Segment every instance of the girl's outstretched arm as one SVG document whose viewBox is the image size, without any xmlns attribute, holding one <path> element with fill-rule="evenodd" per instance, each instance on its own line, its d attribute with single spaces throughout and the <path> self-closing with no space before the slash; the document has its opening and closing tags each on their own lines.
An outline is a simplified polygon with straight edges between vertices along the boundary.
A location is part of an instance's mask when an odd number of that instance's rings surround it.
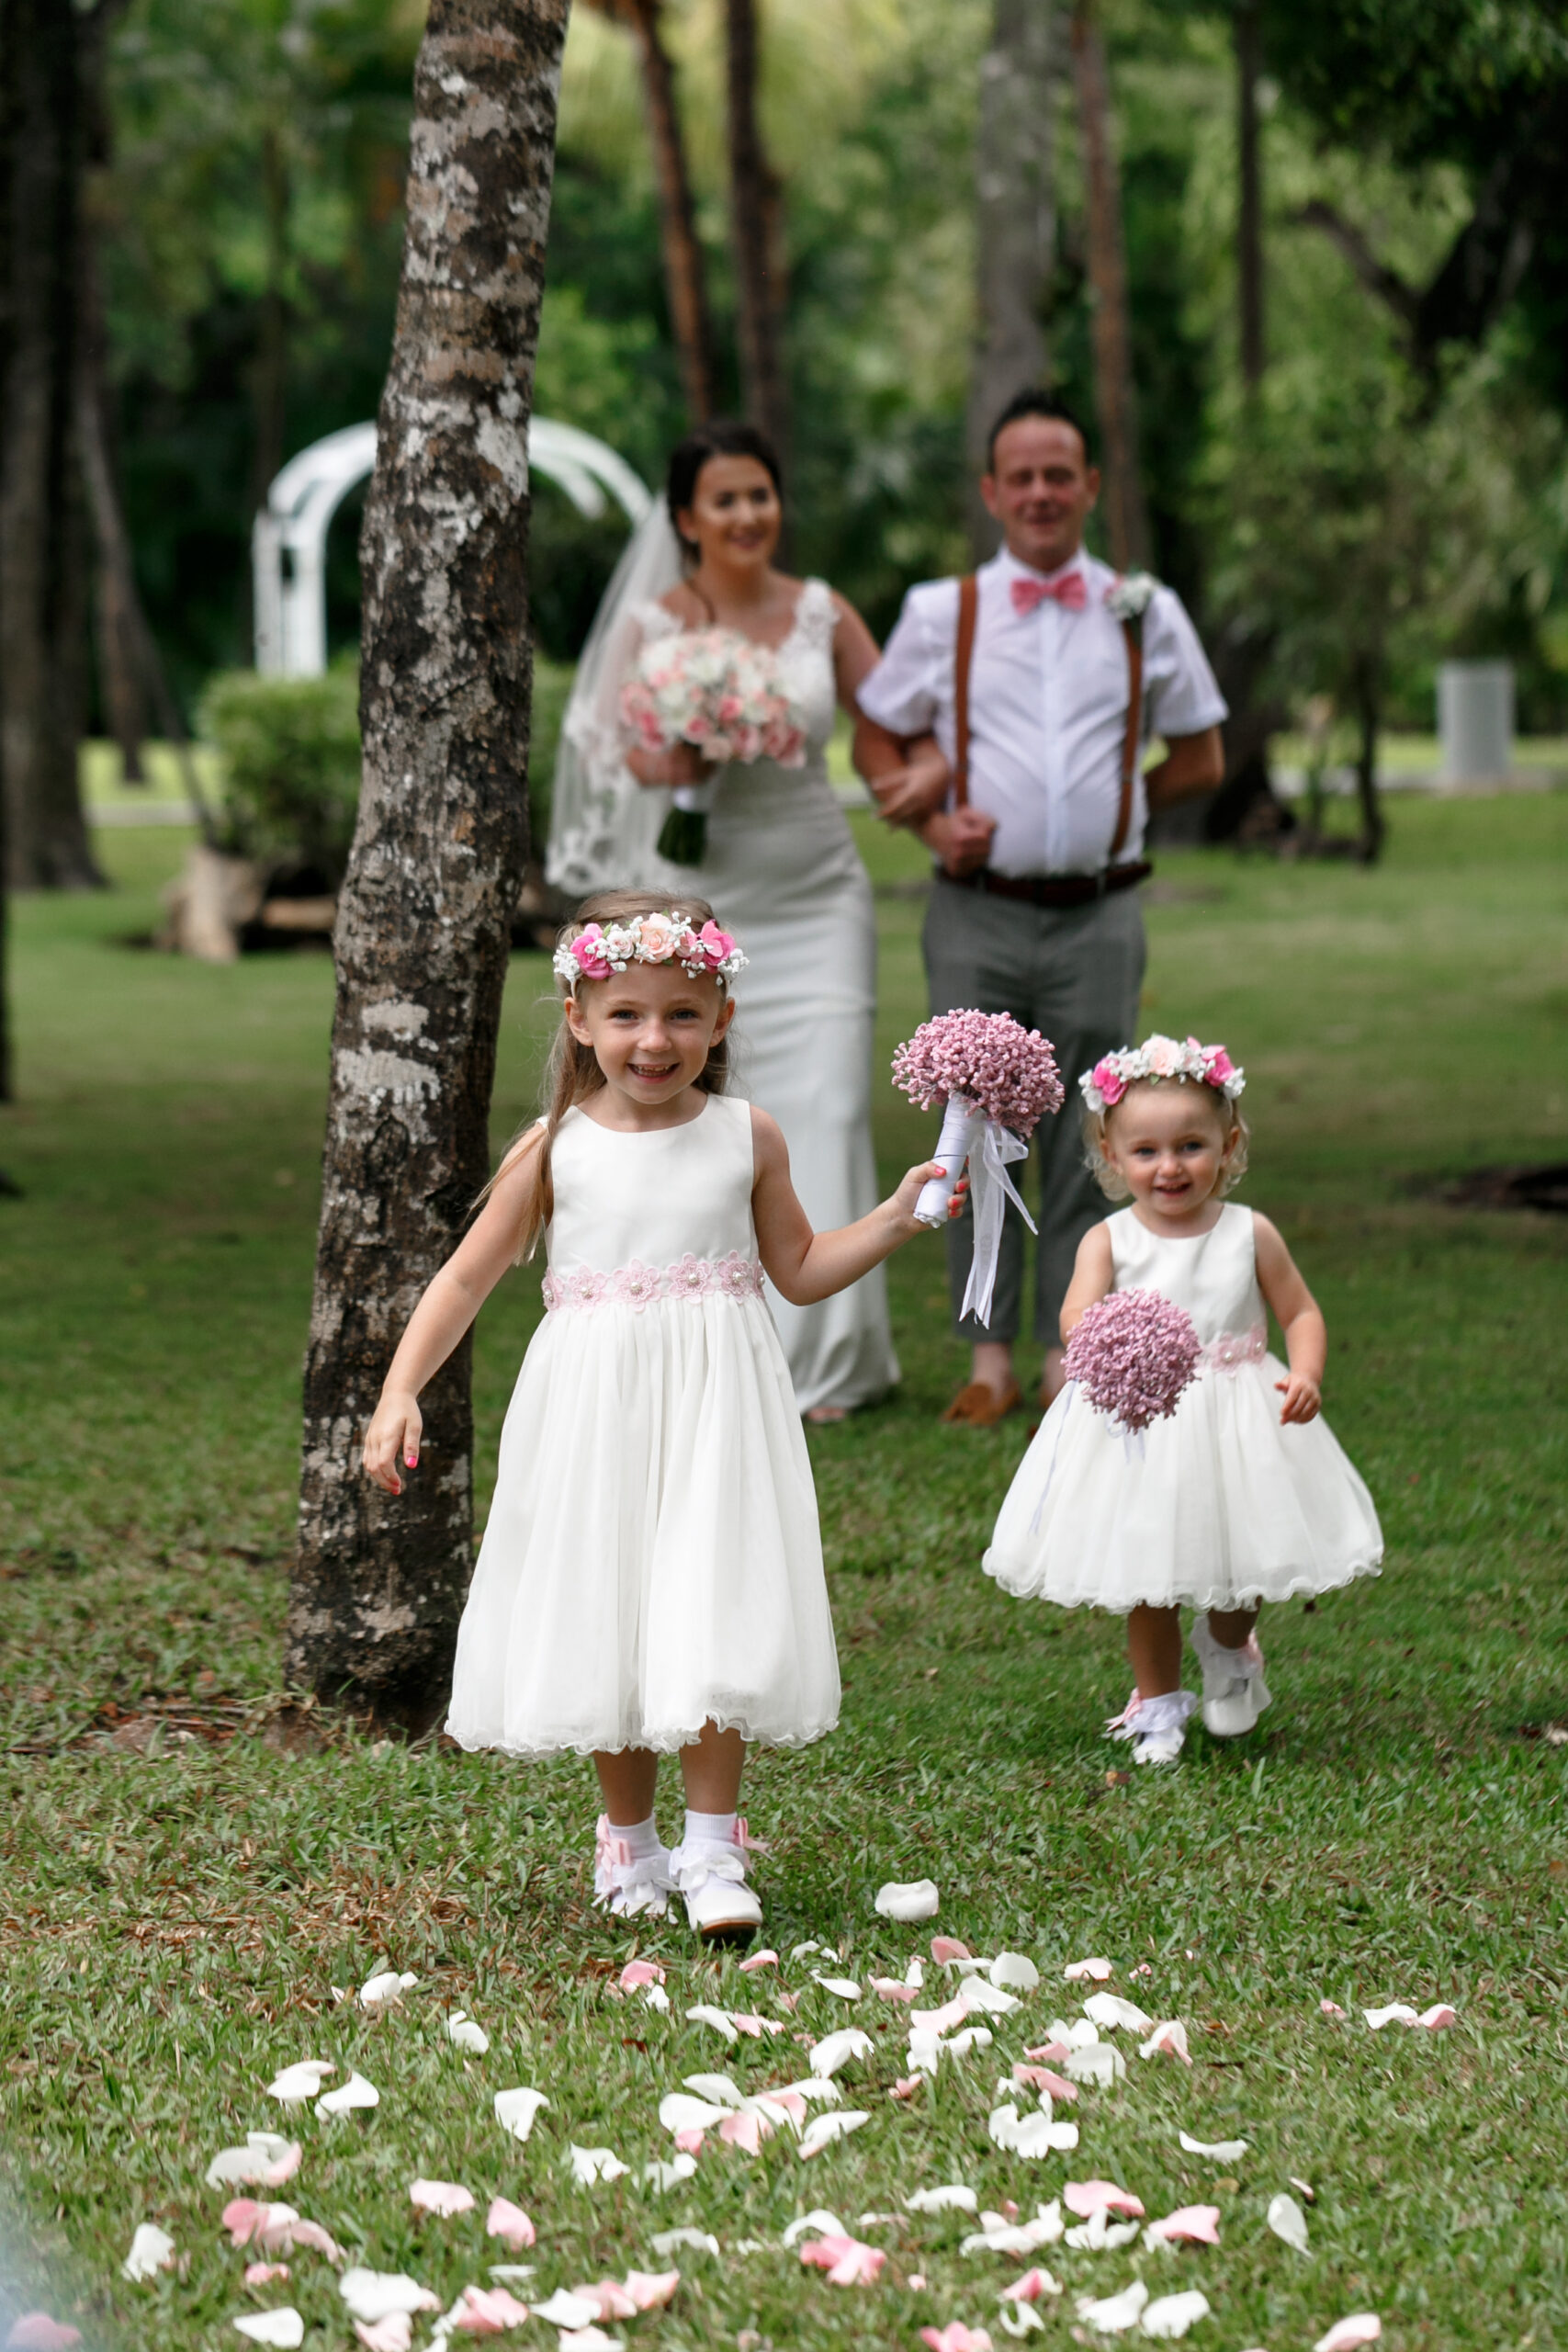
<svg viewBox="0 0 1568 2352">
<path fill-rule="evenodd" d="M 1090 1227 L 1080 1242 L 1076 1257 L 1073 1274 L 1063 1302 L 1059 1318 L 1059 1329 L 1064 1346 L 1088 1309 L 1108 1295 L 1114 1286 L 1114 1263 L 1108 1226 L 1102 1221 Z"/>
<path fill-rule="evenodd" d="M 1276 1227 L 1264 1216 L 1253 1212 L 1256 1264 L 1259 1287 L 1283 1334 L 1290 1370 L 1289 1380 L 1275 1385 L 1285 1399 L 1280 1415 L 1281 1423 L 1308 1423 L 1318 1414 L 1326 1353 L 1326 1328 L 1322 1314 Z"/>
<path fill-rule="evenodd" d="M 944 1172 L 940 1162 L 929 1162 L 908 1171 L 891 1198 L 852 1226 L 819 1234 L 815 1233 L 790 1180 L 787 1146 L 774 1119 L 755 1106 L 751 1112 L 754 1161 L 753 1214 L 761 1259 L 766 1272 L 784 1299 L 799 1306 L 818 1303 L 848 1286 L 926 1227 L 912 1214 L 924 1182 Z"/>
<path fill-rule="evenodd" d="M 397 1348 L 364 1442 L 363 1463 L 368 1476 L 392 1495 L 403 1491 L 399 1469 L 417 1467 L 423 1426 L 417 1396 L 467 1333 L 487 1296 L 515 1259 L 530 1188 L 532 1164 L 539 1143 L 536 1130 L 528 1136 L 504 1164 L 482 1209 L 453 1254 L 423 1292 Z"/>
</svg>

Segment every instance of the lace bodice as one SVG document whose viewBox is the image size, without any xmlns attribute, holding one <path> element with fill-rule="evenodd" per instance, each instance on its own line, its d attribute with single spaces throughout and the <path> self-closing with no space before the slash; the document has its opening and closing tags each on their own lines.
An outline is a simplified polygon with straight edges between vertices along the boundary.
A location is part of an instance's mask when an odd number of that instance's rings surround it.
<svg viewBox="0 0 1568 2352">
<path fill-rule="evenodd" d="M 799 712 L 807 732 L 808 768 L 820 765 L 835 722 L 837 694 L 833 660 L 833 641 L 837 615 L 829 583 L 813 577 L 802 582 L 789 632 L 775 650 L 784 687 Z M 632 606 L 631 616 L 640 629 L 643 640 L 679 635 L 687 625 L 659 602 L 647 602 Z M 754 769 L 772 771 L 774 763 L 764 761 L 750 763 Z"/>
</svg>

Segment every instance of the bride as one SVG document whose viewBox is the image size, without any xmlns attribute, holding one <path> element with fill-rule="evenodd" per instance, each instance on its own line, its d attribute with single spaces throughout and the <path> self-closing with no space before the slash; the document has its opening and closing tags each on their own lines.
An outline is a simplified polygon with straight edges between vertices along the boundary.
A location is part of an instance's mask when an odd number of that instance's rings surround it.
<svg viewBox="0 0 1568 2352">
<path fill-rule="evenodd" d="M 612 580 L 579 666 L 558 756 L 547 871 L 551 884 L 578 895 L 604 887 L 698 888 L 744 943 L 750 963 L 737 1028 L 739 1084 L 781 1124 L 798 1194 L 816 1229 L 837 1227 L 870 1212 L 878 1197 L 870 1122 L 876 939 L 870 883 L 828 775 L 825 754 L 838 704 L 853 712 L 855 692 L 878 658 L 875 641 L 855 610 L 821 580 L 796 581 L 773 567 L 783 519 L 779 463 L 766 437 L 748 424 L 714 422 L 686 436 L 671 457 L 665 500 L 638 529 Z M 733 763 L 716 771 L 701 868 L 669 865 L 655 847 L 675 788 L 715 775 L 688 745 L 660 754 L 626 749 L 618 693 L 649 638 L 718 625 L 773 649 L 808 737 L 805 768 Z M 880 1266 L 848 1291 L 816 1306 L 794 1307 L 769 1290 L 801 1410 L 812 1422 L 831 1421 L 881 1396 L 898 1377 Z M 920 746 L 910 767 L 942 757 Z"/>
</svg>

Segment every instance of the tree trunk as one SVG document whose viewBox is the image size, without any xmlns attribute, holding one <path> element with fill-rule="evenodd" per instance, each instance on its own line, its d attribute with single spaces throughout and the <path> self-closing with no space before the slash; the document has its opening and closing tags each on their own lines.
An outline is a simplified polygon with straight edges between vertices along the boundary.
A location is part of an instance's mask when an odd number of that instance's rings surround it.
<svg viewBox="0 0 1568 2352">
<path fill-rule="evenodd" d="M 998 527 L 980 502 L 977 483 L 987 458 L 987 438 L 997 415 L 1017 391 L 1046 381 L 1049 354 L 1043 321 L 1055 245 L 1052 163 L 1053 7 L 1050 0 L 995 0 L 991 45 L 981 64 L 976 178 L 977 337 L 972 370 L 967 424 L 970 537 L 976 559 L 984 560 L 997 547 Z"/>
<path fill-rule="evenodd" d="M 1260 383 L 1265 368 L 1265 285 L 1262 243 L 1262 185 L 1258 85 L 1263 64 L 1258 0 L 1237 0 L 1235 17 L 1235 40 L 1237 83 L 1237 274 L 1239 354 L 1242 380 L 1249 393 Z"/>
<path fill-rule="evenodd" d="M 1359 854 L 1364 864 L 1377 863 L 1385 842 L 1386 826 L 1377 778 L 1377 757 L 1382 683 L 1381 655 L 1374 650 L 1359 656 L 1352 673 L 1352 695 L 1358 731 L 1357 789 L 1361 820 Z"/>
<path fill-rule="evenodd" d="M 364 1479 L 357 1452 L 394 1345 L 422 1290 L 456 1244 L 488 1170 L 488 1115 L 511 923 L 525 865 L 530 671 L 526 604 L 527 435 L 550 203 L 558 73 L 570 0 L 432 0 L 415 77 L 406 233 L 393 347 L 363 530 L 362 794 L 336 931 L 337 993 L 313 1309 L 306 1367 L 300 1519 L 287 1639 L 288 1678 L 324 1692 L 357 1690 L 389 1717 L 423 1726 L 445 1702 L 458 1616 L 472 1570 L 470 1353 L 466 1342 L 427 1387 L 422 1464 L 399 1500 Z"/>
<path fill-rule="evenodd" d="M 747 416 L 768 435 L 782 456 L 787 451 L 789 416 L 782 356 L 783 275 L 779 255 L 779 187 L 763 152 L 757 109 L 759 62 L 756 0 L 726 0 L 728 34 L 728 129 L 732 237 L 736 272 L 741 372 Z"/>
<path fill-rule="evenodd" d="M 645 105 L 658 184 L 661 247 L 668 304 L 689 418 L 694 424 L 712 416 L 716 401 L 716 373 L 705 257 L 695 226 L 695 209 L 675 89 L 673 69 L 661 38 L 661 0 L 618 0 L 617 13 L 634 33 L 640 58 Z"/>
<path fill-rule="evenodd" d="M 0 776 L 7 805 L 7 872 L 13 888 L 91 888 L 101 884 L 82 811 L 77 763 L 86 694 L 86 549 L 75 422 L 79 240 L 78 183 L 84 144 L 78 41 L 96 36 L 95 16 L 62 0 L 0 0 L 0 70 L 5 83 L 6 209 L 13 229 L 5 251 L 5 335 L 0 379 Z"/>
<path fill-rule="evenodd" d="M 1087 220 L 1087 248 L 1097 408 L 1105 477 L 1105 510 L 1111 562 L 1123 571 L 1148 563 L 1150 541 L 1140 469 L 1136 399 L 1133 374 L 1123 225 L 1119 170 L 1112 142 L 1109 80 L 1104 43 L 1089 0 L 1077 0 L 1072 17 L 1071 40 L 1082 150 Z"/>
</svg>

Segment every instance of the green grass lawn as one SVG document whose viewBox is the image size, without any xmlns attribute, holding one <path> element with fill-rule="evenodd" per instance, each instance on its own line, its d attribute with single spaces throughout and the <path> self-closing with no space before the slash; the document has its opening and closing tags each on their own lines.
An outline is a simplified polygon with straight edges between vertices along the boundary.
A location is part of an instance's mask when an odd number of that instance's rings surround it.
<svg viewBox="0 0 1568 2352">
<path fill-rule="evenodd" d="M 805 1754 L 759 1757 L 746 1795 L 793 2017 L 771 1980 L 695 1962 L 674 1924 L 640 1939 L 671 1966 L 666 2018 L 612 1993 L 627 1941 L 585 1907 L 593 1801 L 587 1774 L 299 1730 L 277 1692 L 331 997 L 327 957 L 285 953 L 209 970 L 138 949 L 186 838 L 177 829 L 103 834 L 112 894 L 15 908 L 20 1102 L 0 1117 L 0 1160 L 25 1190 L 0 1204 L 0 1352 L 7 1409 L 0 1499 L 4 1827 L 0 1829 L 0 2233 L 22 2247 L 12 2301 L 45 2303 L 102 2343 L 217 2352 L 238 2312 L 293 2300 L 313 2349 L 354 2344 L 328 2266 L 302 2253 L 288 2283 L 248 2293 L 202 2174 L 216 2150 L 282 2120 L 264 2086 L 298 2057 L 359 2066 L 381 2090 L 379 2109 L 331 2122 L 292 2110 L 304 2164 L 282 2194 L 371 2268 L 409 2271 L 447 2303 L 507 2254 L 482 2233 L 492 2193 L 525 2204 L 539 2231 L 523 2300 L 660 2260 L 654 2234 L 686 2225 L 715 2235 L 720 2254 L 683 2249 L 671 2308 L 607 2332 L 657 2346 L 915 2346 L 920 2327 L 961 2318 L 1003 2343 L 997 2292 L 1037 2259 L 1067 2290 L 1039 2306 L 1046 2341 L 1073 2341 L 1076 2296 L 1200 2286 L 1213 2309 L 1190 2339 L 1217 2352 L 1307 2347 L 1342 2313 L 1378 2311 L 1391 2351 L 1568 2344 L 1564 1917 L 1568 1683 L 1562 1402 L 1567 1235 L 1561 1220 L 1449 1207 L 1443 1182 L 1473 1165 L 1568 1157 L 1568 797 L 1399 804 L 1378 871 L 1168 855 L 1152 898 L 1148 1024 L 1224 1038 L 1249 1073 L 1254 1201 L 1280 1221 L 1328 1314 L 1330 1417 L 1379 1499 L 1389 1546 L 1382 1581 L 1264 1621 L 1276 1704 L 1244 1753 L 1193 1740 L 1174 1773 L 1121 1779 L 1099 1725 L 1127 1691 L 1117 1624 L 1008 1601 L 977 1568 L 1027 1423 L 976 1436 L 935 1424 L 957 1374 L 936 1244 L 910 1247 L 891 1270 L 904 1388 L 888 1406 L 812 1439 L 846 1687 L 841 1730 Z M 906 2106 L 886 2096 L 905 2064 L 900 2011 L 839 2002 L 809 1971 L 899 1973 L 921 1938 L 873 1915 L 879 1882 L 931 1874 L 942 1886 L 941 1930 L 1036 1960 L 1043 1986 Z M 1105 1952 L 1117 1991 L 1188 2025 L 1195 2064 L 1128 2056 L 1125 2082 L 1082 2091 L 1079 2150 L 1027 2163 L 987 2139 L 997 2079 L 1090 1988 L 1062 1983 L 1064 1962 Z M 752 2160 L 710 2143 L 692 2180 L 656 2194 L 640 2167 L 671 2152 L 656 2108 L 686 2075 L 718 2068 L 751 2088 L 806 2072 L 799 2037 L 853 2020 L 876 2042 L 840 2079 L 866 2127 L 804 2165 L 783 2135 Z M 910 2190 L 954 2180 L 1024 2211 L 1093 2176 L 1123 2183 L 1156 2217 L 1182 2203 L 1220 2206 L 1218 2248 L 962 2255 L 966 2216 L 904 2212 Z M 884 1051 L 919 1017 L 918 851 L 865 825 L 880 885 Z M 539 1304 L 523 1273 L 486 1310 L 476 1355 L 482 1503 L 505 1399 Z M 498 1142 L 526 1112 L 548 1017 L 543 958 L 513 963 L 494 1125 Z M 779 2245 L 790 2219 L 820 2205 L 889 2255 L 879 2284 L 840 2290 Z M 885 1089 L 877 1125 L 886 1178 L 928 1151 L 934 1125 Z M 363 2018 L 333 1998 L 385 1963 L 420 1975 L 399 2012 Z M 1445 2000 L 1460 2012 L 1447 2034 L 1366 2030 L 1359 2005 Z M 698 2000 L 775 2017 L 785 2035 L 730 2048 L 683 2011 Z M 1269 2233 L 1264 2213 L 1293 2175 L 1315 2189 L 1305 2256 Z M 178 2268 L 134 2287 L 118 2267 L 141 2220 L 174 2235 Z M 551 2100 L 525 2147 L 491 2120 L 494 2089 L 531 2082 Z M 443 2222 L 412 2212 L 417 2175 L 466 2183 L 478 2211 Z M 633 2172 L 592 2190 L 573 2184 L 567 2143 L 612 2146 Z M 459 2006 L 491 2032 L 488 2056 L 461 2055 L 443 2029 Z M 1178 2132 L 1251 2144 L 1224 2167 L 1181 2152 Z M 812 1938 L 839 1961 L 789 1961 Z"/>
</svg>

